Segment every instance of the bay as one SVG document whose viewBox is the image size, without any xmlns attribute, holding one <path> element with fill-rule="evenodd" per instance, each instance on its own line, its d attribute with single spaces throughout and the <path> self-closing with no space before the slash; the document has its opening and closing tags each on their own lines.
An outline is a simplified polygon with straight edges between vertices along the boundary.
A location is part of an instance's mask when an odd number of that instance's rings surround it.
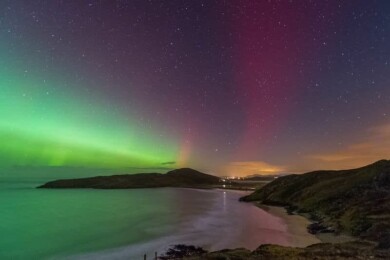
<svg viewBox="0 0 390 260">
<path fill-rule="evenodd" d="M 251 204 L 238 202 L 238 198 L 246 193 L 233 191 L 172 188 L 121 190 L 67 189 L 35 189 L 36 182 L 7 181 L 3 179 L 0 186 L 0 259 L 140 259 L 144 254 L 153 255 L 155 251 L 161 253 L 173 244 L 183 243 L 201 246 L 209 250 L 240 247 L 252 249 L 263 243 L 273 243 L 290 246 L 290 235 L 283 220 Z"/>
</svg>

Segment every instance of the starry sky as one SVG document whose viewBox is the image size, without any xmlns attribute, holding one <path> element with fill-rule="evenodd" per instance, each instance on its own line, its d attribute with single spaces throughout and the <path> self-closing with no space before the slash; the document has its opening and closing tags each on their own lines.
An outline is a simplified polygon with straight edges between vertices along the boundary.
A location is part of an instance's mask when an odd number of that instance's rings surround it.
<svg viewBox="0 0 390 260">
<path fill-rule="evenodd" d="M 105 168 L 164 168 L 189 167 L 220 175 L 266 174 L 300 172 L 318 169 L 337 169 L 361 166 L 390 156 L 390 2 L 386 0 L 368 1 L 296 1 L 246 1 L 138 0 L 52 1 L 2 0 L 0 8 L 0 166 L 47 166 Z"/>
</svg>

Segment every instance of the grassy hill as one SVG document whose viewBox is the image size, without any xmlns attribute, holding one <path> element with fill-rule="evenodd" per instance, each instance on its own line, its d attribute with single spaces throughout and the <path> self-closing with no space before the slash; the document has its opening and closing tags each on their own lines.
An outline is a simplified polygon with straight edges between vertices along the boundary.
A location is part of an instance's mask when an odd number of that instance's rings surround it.
<svg viewBox="0 0 390 260">
<path fill-rule="evenodd" d="M 107 189 L 118 189 L 141 188 L 172 187 L 205 187 L 220 184 L 220 178 L 210 175 L 188 168 L 182 168 L 165 173 L 167 174 L 153 173 L 129 174 L 122 175 L 100 176 L 87 178 L 69 179 L 56 180 L 44 184 L 37 188 L 84 188 Z"/>
<path fill-rule="evenodd" d="M 341 231 L 356 236 L 390 244 L 390 160 L 382 160 L 370 165 L 357 169 L 334 171 L 319 171 L 311 172 L 299 175 L 292 175 L 281 177 L 266 185 L 262 188 L 245 197 L 241 198 L 242 201 L 259 201 L 265 204 L 272 205 L 286 206 L 291 210 L 295 210 L 302 213 L 309 213 L 312 218 L 319 220 L 337 231 Z"/>
</svg>

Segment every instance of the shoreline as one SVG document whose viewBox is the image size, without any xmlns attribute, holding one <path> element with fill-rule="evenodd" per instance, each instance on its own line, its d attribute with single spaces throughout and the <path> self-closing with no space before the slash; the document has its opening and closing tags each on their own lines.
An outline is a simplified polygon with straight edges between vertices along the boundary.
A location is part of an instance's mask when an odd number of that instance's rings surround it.
<svg viewBox="0 0 390 260">
<path fill-rule="evenodd" d="M 322 242 L 319 238 L 314 235 L 307 232 L 307 227 L 311 222 L 306 218 L 302 216 L 298 215 L 288 215 L 283 207 L 270 206 L 258 203 L 254 203 L 254 205 L 264 210 L 270 214 L 275 216 L 283 220 L 285 224 L 290 235 L 290 239 L 291 247 L 305 247 L 314 244 L 320 243 Z"/>
<path fill-rule="evenodd" d="M 286 237 L 287 231 L 283 226 L 283 222 L 279 218 L 260 209 L 253 204 L 244 203 L 240 203 L 238 198 L 247 193 L 247 191 L 235 190 L 213 189 L 209 190 L 197 189 L 190 189 L 202 193 L 212 193 L 216 195 L 213 200 L 216 201 L 210 206 L 211 211 L 196 215 L 191 219 L 180 224 L 183 228 L 173 232 L 156 237 L 148 241 L 141 241 L 137 243 L 95 251 L 85 253 L 70 255 L 68 259 L 108 259 L 112 258 L 125 259 L 141 258 L 143 254 L 152 255 L 156 251 L 160 254 L 166 252 L 172 245 L 181 244 L 199 246 L 211 252 L 223 250 L 234 250 L 237 248 L 245 248 L 252 251 L 264 244 L 273 244 L 287 246 L 291 245 Z M 189 188 L 172 188 L 187 192 Z M 245 210 L 246 219 L 241 219 L 243 210 Z M 225 218 L 226 212 L 230 212 L 231 217 Z M 285 238 L 275 240 L 275 236 L 281 236 Z M 270 228 L 273 224 L 277 224 L 276 228 Z M 207 195 L 203 196 L 209 200 L 211 197 Z M 257 242 L 260 236 L 263 241 Z M 258 232 L 260 228 L 262 232 Z"/>
<path fill-rule="evenodd" d="M 348 235 L 342 234 L 336 235 L 332 233 L 326 233 L 310 234 L 307 230 L 307 226 L 313 222 L 306 217 L 302 215 L 298 214 L 289 215 L 286 211 L 284 207 L 272 206 L 267 205 L 259 203 L 254 203 L 254 205 L 262 209 L 275 216 L 280 218 L 286 223 L 288 231 L 289 231 L 292 237 L 292 241 L 293 247 L 305 247 L 313 244 L 320 243 L 333 243 L 331 244 L 355 241 L 358 239 Z"/>
</svg>

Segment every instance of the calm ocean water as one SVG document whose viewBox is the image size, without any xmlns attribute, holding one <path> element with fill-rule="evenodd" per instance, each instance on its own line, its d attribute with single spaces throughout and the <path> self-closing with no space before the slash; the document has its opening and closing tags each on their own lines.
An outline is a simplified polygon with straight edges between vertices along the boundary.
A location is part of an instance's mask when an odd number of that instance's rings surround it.
<svg viewBox="0 0 390 260">
<path fill-rule="evenodd" d="M 238 199 L 243 193 L 230 191 L 212 190 L 202 190 L 171 188 L 127 190 L 96 190 L 88 189 L 58 190 L 34 189 L 40 182 L 35 181 L 23 182 L 2 178 L 0 184 L 0 259 L 140 259 L 145 252 L 151 255 L 156 251 L 162 252 L 172 244 L 182 243 L 193 244 L 210 249 L 217 249 L 239 247 L 255 248 L 262 243 L 273 243 L 289 245 L 289 235 L 282 220 L 250 204 L 240 203 Z"/>
</svg>

